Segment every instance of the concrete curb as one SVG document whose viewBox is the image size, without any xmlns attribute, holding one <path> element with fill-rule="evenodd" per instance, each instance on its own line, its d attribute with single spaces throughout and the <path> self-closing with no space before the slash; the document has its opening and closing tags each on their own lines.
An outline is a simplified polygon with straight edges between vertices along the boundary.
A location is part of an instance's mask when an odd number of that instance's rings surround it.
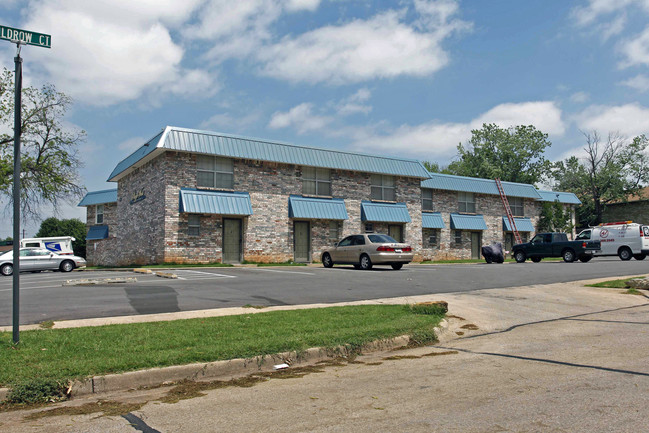
<svg viewBox="0 0 649 433">
<path fill-rule="evenodd" d="M 273 371 L 276 364 L 286 363 L 292 367 L 314 365 L 320 362 L 334 359 L 340 357 L 347 357 L 353 354 L 352 348 L 340 346 L 334 349 L 318 348 L 310 348 L 303 352 L 294 351 L 243 359 L 237 359 L 149 369 L 118 374 L 99 376 L 73 382 L 70 387 L 70 393 L 72 397 L 89 395 L 115 391 L 124 391 L 142 388 L 167 385 L 186 380 L 194 381 L 227 380 L 242 377 L 256 373 Z M 407 346 L 411 339 L 407 336 L 400 336 L 391 339 L 379 340 L 363 345 L 360 350 L 363 353 L 386 351 Z M 448 328 L 448 321 L 442 320 L 434 330 L 437 336 L 441 335 L 444 329 Z M 9 388 L 0 388 L 0 401 L 5 401 L 10 392 Z"/>
<path fill-rule="evenodd" d="M 177 275 L 173 273 L 163 272 L 156 272 L 153 274 L 159 277 L 171 279 L 178 279 L 178 277 Z"/>
<path fill-rule="evenodd" d="M 92 285 L 103 284 L 126 283 L 134 283 L 138 280 L 134 277 L 119 277 L 117 278 L 107 278 L 85 279 L 67 280 L 62 283 L 63 286 Z"/>
</svg>

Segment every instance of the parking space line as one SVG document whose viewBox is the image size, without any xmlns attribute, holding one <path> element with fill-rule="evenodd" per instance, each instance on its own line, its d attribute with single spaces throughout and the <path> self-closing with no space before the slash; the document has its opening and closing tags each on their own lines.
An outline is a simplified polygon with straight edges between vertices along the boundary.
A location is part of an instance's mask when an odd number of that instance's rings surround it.
<svg viewBox="0 0 649 433">
<path fill-rule="evenodd" d="M 293 274 L 312 275 L 316 275 L 313 273 L 302 272 L 294 271 L 286 271 L 267 269 L 262 269 L 256 268 L 253 270 L 258 271 L 272 272 L 279 273 L 288 273 Z"/>
</svg>

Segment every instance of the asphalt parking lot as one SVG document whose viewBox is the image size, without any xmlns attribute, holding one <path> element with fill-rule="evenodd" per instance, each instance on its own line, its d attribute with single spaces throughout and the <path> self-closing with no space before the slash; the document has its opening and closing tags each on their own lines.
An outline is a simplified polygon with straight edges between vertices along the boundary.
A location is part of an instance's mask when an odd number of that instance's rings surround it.
<svg viewBox="0 0 649 433">
<path fill-rule="evenodd" d="M 600 258 L 587 263 L 568 263 L 553 261 L 519 264 L 409 265 L 397 272 L 388 267 L 376 267 L 370 271 L 359 271 L 350 266 L 337 266 L 332 269 L 317 267 L 187 268 L 173 270 L 178 279 L 168 279 L 149 274 L 137 274 L 130 271 L 91 271 L 26 273 L 21 275 L 20 324 L 34 324 L 49 320 L 58 321 L 63 320 L 162 313 L 232 307 L 330 303 L 427 294 L 461 292 L 483 289 L 564 282 L 595 278 L 649 274 L 649 261 L 621 261 L 617 258 Z M 0 327 L 12 324 L 12 278 L 0 278 Z M 108 284 L 84 286 L 63 286 L 63 281 L 87 278 L 113 278 L 134 277 L 138 280 L 133 283 Z"/>
</svg>

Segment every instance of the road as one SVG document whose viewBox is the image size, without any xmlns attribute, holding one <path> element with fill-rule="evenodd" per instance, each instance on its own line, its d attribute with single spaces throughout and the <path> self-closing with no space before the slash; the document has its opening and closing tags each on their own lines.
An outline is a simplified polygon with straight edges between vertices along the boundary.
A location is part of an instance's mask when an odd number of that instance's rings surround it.
<svg viewBox="0 0 649 433">
<path fill-rule="evenodd" d="M 269 431 L 302 432 L 641 432 L 646 431 L 649 412 L 649 298 L 623 294 L 620 290 L 587 288 L 577 284 L 554 284 L 542 286 L 482 290 L 441 295 L 449 304 L 449 313 L 464 318 L 451 318 L 451 327 L 442 336 L 442 342 L 428 347 L 362 356 L 352 363 L 329 367 L 297 378 L 273 379 L 248 387 L 232 386 L 206 391 L 200 396 L 172 403 L 160 402 L 168 388 L 102 395 L 97 410 L 117 402 L 135 404 L 126 415 L 101 416 L 97 413 L 58 416 L 27 420 L 21 412 L 6 412 L 2 426 L 4 432 L 104 432 L 192 433 Z M 59 406 L 70 408 L 98 402 L 96 397 L 69 401 Z"/>
<path fill-rule="evenodd" d="M 174 280 L 127 272 L 111 272 L 103 271 L 63 273 L 51 272 L 21 275 L 20 324 L 35 324 L 50 320 L 56 321 L 100 317 L 123 316 L 258 305 L 262 306 L 344 302 L 349 301 L 440 293 L 466 292 L 481 289 L 573 281 L 608 276 L 646 274 L 649 269 L 649 261 L 621 261 L 616 258 L 600 258 L 587 263 L 542 262 L 537 264 L 529 262 L 523 264 L 409 265 L 396 272 L 387 267 L 377 267 L 370 271 L 358 271 L 350 267 L 337 267 L 330 269 L 318 267 L 199 268 L 187 268 L 173 271 L 181 278 Z M 12 278 L 0 278 L 0 326 L 10 326 L 12 322 Z M 96 277 L 125 277 L 137 277 L 137 283 L 88 286 L 61 286 L 63 280 Z"/>
</svg>

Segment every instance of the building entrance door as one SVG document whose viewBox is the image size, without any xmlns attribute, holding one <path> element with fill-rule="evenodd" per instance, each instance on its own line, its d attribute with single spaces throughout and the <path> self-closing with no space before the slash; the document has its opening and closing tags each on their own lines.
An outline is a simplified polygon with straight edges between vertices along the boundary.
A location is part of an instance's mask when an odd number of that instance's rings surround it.
<svg viewBox="0 0 649 433">
<path fill-rule="evenodd" d="M 403 227 L 400 225 L 389 225 L 388 228 L 388 235 L 395 239 L 398 242 L 403 242 Z"/>
<path fill-rule="evenodd" d="M 294 221 L 294 258 L 295 262 L 310 262 L 310 223 L 307 221 Z"/>
<path fill-rule="evenodd" d="M 223 263 L 240 263 L 242 258 L 241 256 L 242 250 L 242 219 L 223 219 Z"/>
<path fill-rule="evenodd" d="M 480 259 L 481 253 L 481 233 L 479 232 L 471 232 L 471 258 L 474 259 Z"/>
</svg>

